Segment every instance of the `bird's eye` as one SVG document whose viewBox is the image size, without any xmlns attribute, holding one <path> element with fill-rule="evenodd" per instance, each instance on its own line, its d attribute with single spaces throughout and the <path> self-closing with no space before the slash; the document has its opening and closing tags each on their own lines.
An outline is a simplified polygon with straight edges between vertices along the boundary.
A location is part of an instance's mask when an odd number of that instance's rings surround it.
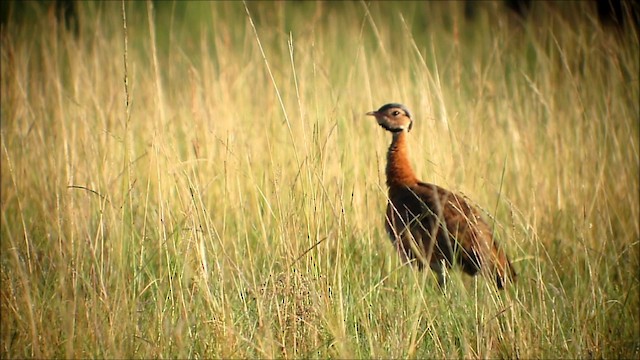
<svg viewBox="0 0 640 360">
<path fill-rule="evenodd" d="M 397 116 L 401 113 L 397 110 L 396 110 L 392 112 L 393 117 L 394 116 Z"/>
</svg>

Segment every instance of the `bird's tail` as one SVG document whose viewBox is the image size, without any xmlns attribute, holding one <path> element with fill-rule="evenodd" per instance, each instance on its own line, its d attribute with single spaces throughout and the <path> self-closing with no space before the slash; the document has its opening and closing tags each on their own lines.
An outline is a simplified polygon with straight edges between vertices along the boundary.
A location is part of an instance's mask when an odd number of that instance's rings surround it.
<svg viewBox="0 0 640 360">
<path fill-rule="evenodd" d="M 494 266 L 496 277 L 496 281 L 498 289 L 503 289 L 505 285 L 509 282 L 516 282 L 517 274 L 513 266 L 509 260 L 506 254 L 494 244 L 493 250 L 494 256 Z"/>
</svg>

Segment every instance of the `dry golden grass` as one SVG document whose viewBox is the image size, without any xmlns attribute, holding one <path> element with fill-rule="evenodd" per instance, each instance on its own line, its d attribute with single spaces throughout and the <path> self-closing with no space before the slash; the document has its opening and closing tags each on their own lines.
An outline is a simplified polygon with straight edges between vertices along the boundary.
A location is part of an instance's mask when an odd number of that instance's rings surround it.
<svg viewBox="0 0 640 360">
<path fill-rule="evenodd" d="M 465 19 L 461 3 L 247 3 L 230 2 L 164 3 L 126 3 L 126 38 L 121 3 L 78 3 L 79 32 L 74 36 L 41 4 L 13 4 L 2 27 L 1 68 L 1 324 L 1 357 L 146 357 L 323 357 L 410 357 L 521 358 L 639 357 L 640 190 L 639 34 L 625 27 L 618 32 L 600 26 L 589 3 L 535 4 L 525 22 L 514 18 L 497 3 L 480 3 L 473 19 Z M 485 211 L 520 275 L 517 285 L 500 294 L 490 282 L 453 273 L 451 291 L 441 296 L 432 276 L 403 267 L 384 233 L 384 155 L 390 138 L 363 114 L 393 100 L 409 105 L 417 119 L 411 136 L 413 165 L 422 179 L 465 193 Z"/>
</svg>

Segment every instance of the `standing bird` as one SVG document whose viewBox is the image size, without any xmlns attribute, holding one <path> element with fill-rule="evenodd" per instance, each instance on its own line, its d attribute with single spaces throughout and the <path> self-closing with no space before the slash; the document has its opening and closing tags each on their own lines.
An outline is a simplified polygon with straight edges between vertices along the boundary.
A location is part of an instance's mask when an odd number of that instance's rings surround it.
<svg viewBox="0 0 640 360">
<path fill-rule="evenodd" d="M 392 133 L 393 138 L 387 154 L 386 181 L 389 189 L 386 216 L 386 230 L 401 256 L 403 261 L 414 261 L 420 270 L 427 264 L 437 275 L 438 283 L 442 288 L 445 284 L 445 268 L 450 268 L 454 263 L 458 263 L 464 272 L 473 276 L 481 270 L 496 277 L 497 287 L 502 290 L 508 279 L 515 280 L 516 274 L 506 255 L 495 243 L 490 226 L 480 217 L 478 210 L 469 205 L 462 197 L 436 185 L 422 182 L 418 180 L 409 162 L 407 141 L 408 133 L 412 128 L 413 122 L 409 111 L 403 104 L 391 103 L 383 106 L 376 111 L 367 112 L 367 116 L 374 116 L 381 127 Z"/>
</svg>

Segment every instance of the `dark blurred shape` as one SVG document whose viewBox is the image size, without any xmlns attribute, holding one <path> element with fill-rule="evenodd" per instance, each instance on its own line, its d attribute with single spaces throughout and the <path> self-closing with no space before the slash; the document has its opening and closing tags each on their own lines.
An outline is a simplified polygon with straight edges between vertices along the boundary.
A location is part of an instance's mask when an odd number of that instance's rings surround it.
<svg viewBox="0 0 640 360">
<path fill-rule="evenodd" d="M 640 31 L 640 0 L 593 0 L 596 10 L 598 19 L 603 26 L 614 29 L 622 29 L 626 21 L 630 22 L 630 26 L 636 31 Z M 504 8 L 523 19 L 526 18 L 531 9 L 533 2 L 530 0 L 503 0 Z M 467 20 L 473 20 L 478 2 L 473 0 L 466 0 L 464 3 L 464 15 Z"/>
<path fill-rule="evenodd" d="M 598 17 L 601 22 L 608 25 L 614 24 L 620 26 L 624 23 L 624 19 L 622 3 L 620 0 L 600 0 L 596 1 L 597 11 Z"/>
<path fill-rule="evenodd" d="M 467 0 L 465 1 L 464 2 L 464 16 L 466 20 L 472 20 L 475 16 L 475 12 L 474 5 L 475 1 Z"/>
<path fill-rule="evenodd" d="M 620 28 L 624 27 L 625 19 L 631 20 L 631 25 L 635 27 L 636 31 L 638 31 L 640 22 L 640 1 L 636 0 L 598 0 L 596 3 L 597 14 L 600 21 L 603 25 Z"/>
<path fill-rule="evenodd" d="M 8 21 L 8 19 L 10 11 L 10 5 L 8 1 L 3 1 L 1 2 L 0 3 L 0 24 L 3 28 Z"/>
<path fill-rule="evenodd" d="M 39 13 L 34 11 L 34 8 L 38 8 L 48 12 L 48 15 L 54 17 L 60 23 L 64 23 L 64 27 L 69 31 L 73 33 L 77 36 L 79 33 L 78 1 L 68 0 L 41 0 L 36 2 L 16 1 L 0 1 L 0 23 L 3 27 L 8 23 L 10 16 L 13 21 L 21 23 L 32 20 L 32 17 Z"/>
<path fill-rule="evenodd" d="M 75 35 L 78 35 L 79 28 L 76 1 L 70 0 L 55 0 L 55 12 L 56 16 L 59 21 L 63 21 L 68 31 L 72 31 Z"/>
<path fill-rule="evenodd" d="M 517 15 L 523 18 L 526 17 L 527 14 L 531 6 L 531 0 L 504 0 L 504 3 L 506 7 Z"/>
<path fill-rule="evenodd" d="M 531 5 L 531 0 L 503 0 L 505 7 L 510 11 L 522 18 L 526 17 L 526 16 L 530 9 Z M 478 1 L 472 0 L 466 0 L 464 3 L 464 14 L 466 19 L 470 20 L 475 17 L 475 7 Z"/>
</svg>

